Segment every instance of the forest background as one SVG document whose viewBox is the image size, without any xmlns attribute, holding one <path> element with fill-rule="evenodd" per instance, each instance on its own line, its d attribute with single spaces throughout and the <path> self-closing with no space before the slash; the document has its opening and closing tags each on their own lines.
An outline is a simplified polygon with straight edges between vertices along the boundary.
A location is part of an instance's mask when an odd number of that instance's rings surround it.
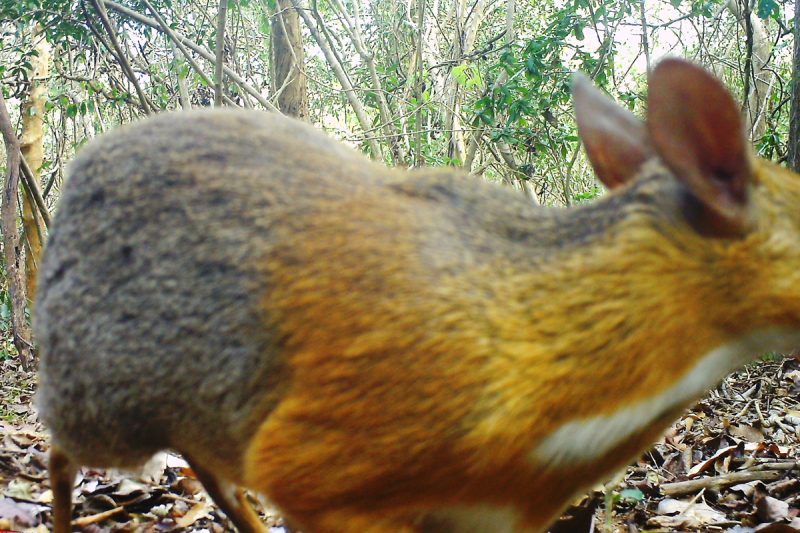
<svg viewBox="0 0 800 533">
<path fill-rule="evenodd" d="M 453 165 L 479 178 L 500 181 L 539 204 L 565 206 L 602 194 L 581 152 L 570 103 L 570 76 L 577 69 L 637 114 L 644 109 L 647 70 L 664 54 L 683 56 L 704 65 L 725 81 L 741 102 L 750 136 L 760 155 L 798 168 L 796 107 L 793 90 L 798 70 L 793 45 L 796 5 L 777 0 L 304 0 L 0 0 L 0 77 L 3 100 L 0 104 L 0 127 L 4 140 L 3 262 L 0 277 L 0 359 L 19 355 L 26 369 L 33 367 L 27 300 L 35 288 L 37 261 L 68 162 L 84 143 L 115 126 L 170 109 L 220 105 L 266 109 L 300 117 L 388 165 L 410 167 Z M 16 151 L 7 147 L 21 146 L 23 165 L 16 163 Z"/>
</svg>

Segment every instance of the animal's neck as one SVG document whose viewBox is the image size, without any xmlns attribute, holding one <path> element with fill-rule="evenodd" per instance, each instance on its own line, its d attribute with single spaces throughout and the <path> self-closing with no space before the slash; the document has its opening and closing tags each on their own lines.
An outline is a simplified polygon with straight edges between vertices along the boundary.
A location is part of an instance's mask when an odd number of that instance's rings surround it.
<svg viewBox="0 0 800 533">
<path fill-rule="evenodd" d="M 757 275 L 736 259 L 760 245 L 757 234 L 751 240 L 710 242 L 690 234 L 681 240 L 669 231 L 668 221 L 660 225 L 634 210 L 619 218 L 602 232 L 577 244 L 575 239 L 543 253 L 525 255 L 520 246 L 518 255 L 491 267 L 496 274 L 486 276 L 503 312 L 488 316 L 495 355 L 488 364 L 495 381 L 487 405 L 503 403 L 503 407 L 484 411 L 504 412 L 505 420 L 487 415 L 487 424 L 507 433 L 515 424 L 534 437 L 532 456 L 553 463 L 597 459 L 633 437 L 637 442 L 656 437 L 666 419 L 716 384 L 724 375 L 762 351 L 800 344 L 800 334 L 766 317 L 756 317 L 742 302 L 741 294 L 758 286 Z M 563 234 L 577 235 L 568 211 L 553 214 L 553 225 L 561 224 Z M 602 206 L 586 218 L 596 218 L 602 214 Z"/>
<path fill-rule="evenodd" d="M 540 411 L 546 407 L 553 426 L 570 419 L 610 413 L 645 400 L 679 382 L 704 355 L 734 340 L 726 329 L 717 327 L 716 309 L 708 304 L 721 298 L 705 263 L 666 239 L 657 229 L 632 216 L 616 223 L 622 225 L 578 245 L 569 244 L 545 254 L 511 258 L 506 265 L 493 265 L 494 274 L 486 274 L 502 312 L 488 317 L 495 353 L 493 375 L 506 384 L 507 399 L 529 412 L 531 419 L 543 419 Z M 709 387 L 722 375 L 709 376 Z M 736 362 L 718 364 L 729 370 Z M 530 398 L 530 402 L 519 402 L 520 397 Z"/>
</svg>

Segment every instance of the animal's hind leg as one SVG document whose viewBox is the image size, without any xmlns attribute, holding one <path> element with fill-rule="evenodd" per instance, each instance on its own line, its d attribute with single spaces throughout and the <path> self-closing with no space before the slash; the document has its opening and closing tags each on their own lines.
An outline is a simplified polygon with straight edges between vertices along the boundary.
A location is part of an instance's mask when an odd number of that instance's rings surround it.
<svg viewBox="0 0 800 533">
<path fill-rule="evenodd" d="M 184 453 L 185 458 L 212 499 L 217 504 L 236 527 L 240 533 L 266 533 L 267 529 L 261 521 L 257 514 L 250 505 L 241 489 L 219 479 L 212 473 L 206 470 Z"/>
<path fill-rule="evenodd" d="M 71 533 L 72 491 L 78 467 L 69 459 L 67 454 L 57 446 L 53 445 L 50 450 L 49 463 L 49 470 L 51 489 L 53 493 L 53 521 L 54 533 Z"/>
</svg>

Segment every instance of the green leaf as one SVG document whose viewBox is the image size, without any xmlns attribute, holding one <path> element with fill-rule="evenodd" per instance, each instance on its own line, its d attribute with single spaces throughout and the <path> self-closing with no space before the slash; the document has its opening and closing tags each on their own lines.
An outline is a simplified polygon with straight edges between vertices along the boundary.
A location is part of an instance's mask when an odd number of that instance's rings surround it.
<svg viewBox="0 0 800 533">
<path fill-rule="evenodd" d="M 620 501 L 625 501 L 638 502 L 643 501 L 645 497 L 642 491 L 636 488 L 627 488 L 619 492 Z"/>
<path fill-rule="evenodd" d="M 595 16 L 600 19 L 606 16 L 607 14 L 607 10 L 605 5 L 601 4 L 596 10 L 595 12 Z"/>
<path fill-rule="evenodd" d="M 581 42 L 584 38 L 584 26 L 582 22 L 576 22 L 573 26 L 573 32 L 576 38 Z"/>
<path fill-rule="evenodd" d="M 482 122 L 486 125 L 492 125 L 495 119 L 494 115 L 494 111 L 490 108 L 484 111 L 479 113 L 478 116 Z"/>
<path fill-rule="evenodd" d="M 259 30 L 264 34 L 268 35 L 271 31 L 271 21 L 269 17 L 265 13 L 261 12 L 258 16 L 258 22 Z"/>
<path fill-rule="evenodd" d="M 458 85 L 466 86 L 468 78 L 466 71 L 469 66 L 465 64 L 461 64 L 463 65 L 458 65 L 451 70 L 452 74 L 456 81 Z"/>
<path fill-rule="evenodd" d="M 757 14 L 759 18 L 764 19 L 771 17 L 776 18 L 779 14 L 779 8 L 778 3 L 774 0 L 758 0 L 757 10 Z"/>
</svg>

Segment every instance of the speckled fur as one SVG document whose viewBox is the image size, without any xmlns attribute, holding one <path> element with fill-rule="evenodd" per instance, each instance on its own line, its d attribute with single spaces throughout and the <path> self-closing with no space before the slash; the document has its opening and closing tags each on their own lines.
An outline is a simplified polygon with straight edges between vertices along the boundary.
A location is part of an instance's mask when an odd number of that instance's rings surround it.
<svg viewBox="0 0 800 533">
<path fill-rule="evenodd" d="M 456 525 L 424 527 L 426 513 L 458 509 L 462 522 L 472 508 L 520 519 L 519 530 L 541 530 L 573 492 L 616 468 L 649 443 L 680 409 L 655 414 L 652 424 L 595 462 L 557 468 L 530 462 L 533 446 L 568 421 L 615 411 L 669 387 L 703 354 L 740 335 L 766 327 L 800 328 L 800 179 L 765 162 L 755 161 L 752 195 L 757 228 L 743 239 L 707 239 L 694 232 L 685 220 L 687 192 L 656 159 L 645 166 L 637 180 L 590 205 L 567 209 L 536 209 L 515 192 L 447 170 L 406 173 L 378 166 L 299 122 L 260 112 L 217 110 L 163 115 L 110 134 L 88 146 L 73 163 L 41 269 L 34 324 L 42 355 L 38 405 L 55 441 L 77 463 L 104 466 L 133 465 L 164 446 L 186 452 L 219 476 L 263 492 L 308 531 L 456 531 Z"/>
</svg>

